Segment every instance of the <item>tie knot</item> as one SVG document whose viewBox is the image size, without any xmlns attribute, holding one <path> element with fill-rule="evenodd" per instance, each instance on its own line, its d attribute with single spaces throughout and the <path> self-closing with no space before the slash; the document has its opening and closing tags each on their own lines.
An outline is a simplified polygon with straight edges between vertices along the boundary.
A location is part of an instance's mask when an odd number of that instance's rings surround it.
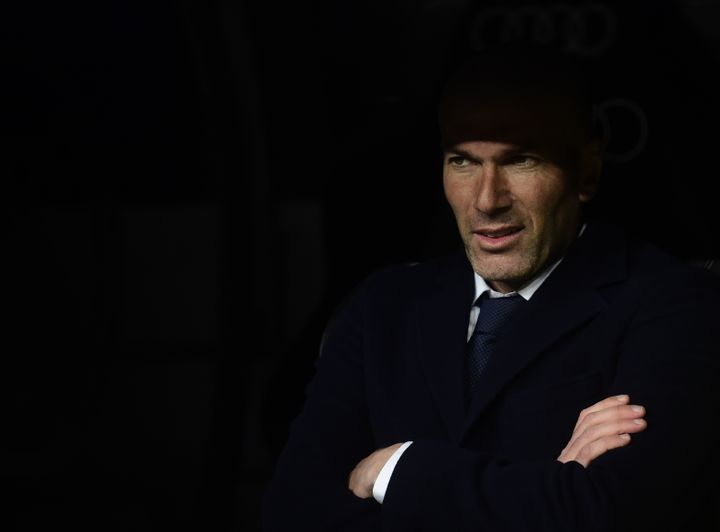
<svg viewBox="0 0 720 532">
<path fill-rule="evenodd" d="M 525 301 L 520 295 L 516 294 L 507 297 L 493 298 L 489 298 L 486 293 L 480 298 L 476 304 L 480 306 L 480 311 L 475 329 L 475 332 L 490 333 L 495 333 L 507 322 L 514 311 Z"/>
</svg>

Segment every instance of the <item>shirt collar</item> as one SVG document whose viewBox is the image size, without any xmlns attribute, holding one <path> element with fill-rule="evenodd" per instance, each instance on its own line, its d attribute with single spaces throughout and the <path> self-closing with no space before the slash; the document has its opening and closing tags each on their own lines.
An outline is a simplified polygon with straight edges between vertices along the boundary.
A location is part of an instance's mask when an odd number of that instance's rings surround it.
<svg viewBox="0 0 720 532">
<path fill-rule="evenodd" d="M 489 292 L 489 298 L 508 297 L 517 294 L 527 301 L 529 300 L 562 261 L 565 256 L 562 256 L 544 269 L 524 286 L 516 291 L 508 293 L 503 293 L 493 290 L 480 275 L 474 272 L 475 286 L 475 301 L 486 292 Z M 583 224 L 578 234 L 578 239 L 584 232 L 587 224 Z"/>
</svg>

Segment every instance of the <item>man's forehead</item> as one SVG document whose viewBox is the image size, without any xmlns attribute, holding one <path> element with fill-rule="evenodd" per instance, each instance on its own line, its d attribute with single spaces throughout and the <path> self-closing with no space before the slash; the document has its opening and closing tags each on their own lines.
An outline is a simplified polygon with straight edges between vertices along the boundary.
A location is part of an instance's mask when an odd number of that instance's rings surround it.
<svg viewBox="0 0 720 532">
<path fill-rule="evenodd" d="M 476 140 L 474 141 L 465 141 L 451 145 L 444 145 L 443 148 L 446 153 L 453 153 L 470 157 L 502 156 L 530 151 L 534 148 L 532 145 L 524 145 L 493 141 L 482 141 Z"/>
<path fill-rule="evenodd" d="M 582 137 L 582 128 L 577 112 L 570 103 L 559 98 L 527 96 L 522 97 L 504 98 L 495 98 L 488 100 L 469 98 L 459 98 L 444 105 L 440 115 L 440 128 L 444 146 L 453 146 L 469 141 L 491 141 L 526 147 L 541 146 L 550 143 L 554 144 L 573 143 Z"/>
</svg>

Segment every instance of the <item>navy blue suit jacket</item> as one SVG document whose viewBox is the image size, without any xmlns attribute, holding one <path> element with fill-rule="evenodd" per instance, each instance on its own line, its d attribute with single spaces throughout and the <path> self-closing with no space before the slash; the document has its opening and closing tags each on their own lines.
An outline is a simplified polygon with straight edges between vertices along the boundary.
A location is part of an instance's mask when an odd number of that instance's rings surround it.
<svg viewBox="0 0 720 532">
<path fill-rule="evenodd" d="M 473 271 L 464 255 L 388 268 L 369 277 L 347 302 L 329 327 L 304 408 L 295 422 L 264 499 L 264 530 L 401 531 L 529 531 L 714 530 L 720 496 L 717 489 L 720 448 L 720 291 L 717 278 L 682 264 L 650 245 L 630 239 L 616 228 L 589 225 L 584 235 L 575 242 L 557 268 L 506 328 L 470 406 L 465 405 L 465 350 L 469 311 L 474 294 Z M 563 465 L 555 459 L 568 441 L 580 410 L 618 392 L 630 394 L 632 403 L 646 406 L 648 428 L 624 448 L 609 451 L 586 468 L 573 461 Z M 359 500 L 347 488 L 348 475 L 357 462 L 376 449 L 407 440 L 415 441 L 397 463 L 382 506 L 372 499 Z"/>
</svg>

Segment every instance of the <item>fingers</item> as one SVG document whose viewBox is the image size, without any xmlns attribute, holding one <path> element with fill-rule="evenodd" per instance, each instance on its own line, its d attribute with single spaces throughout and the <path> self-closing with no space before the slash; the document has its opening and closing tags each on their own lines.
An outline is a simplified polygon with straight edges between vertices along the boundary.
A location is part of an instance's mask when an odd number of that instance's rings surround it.
<svg viewBox="0 0 720 532">
<path fill-rule="evenodd" d="M 574 460 L 580 463 L 584 467 L 588 467 L 591 462 L 603 454 L 610 450 L 625 446 L 630 443 L 631 439 L 630 434 L 624 433 L 610 435 L 593 441 L 582 447 L 574 458 Z"/>
<path fill-rule="evenodd" d="M 609 406 L 603 409 L 586 413 L 582 419 L 578 421 L 573 432 L 573 439 L 592 427 L 619 420 L 641 420 L 645 413 L 644 407 L 637 405 L 617 405 L 615 406 Z"/>
<path fill-rule="evenodd" d="M 601 453 L 611 448 L 615 448 L 617 442 L 615 437 L 625 434 L 630 434 L 640 432 L 646 428 L 646 422 L 642 419 L 635 418 L 631 419 L 615 419 L 605 420 L 596 424 L 590 424 L 581 432 L 573 437 L 563 453 L 571 459 L 575 459 L 575 457 L 582 456 L 586 453 L 592 456 L 593 459 L 600 455 L 596 454 L 598 449 L 602 449 Z"/>
<path fill-rule="evenodd" d="M 613 396 L 607 398 L 581 411 L 576 424 L 576 427 L 583 421 L 588 414 L 600 411 L 610 407 L 627 404 L 629 401 L 629 397 L 626 393 L 621 395 Z"/>
<path fill-rule="evenodd" d="M 644 407 L 637 405 L 628 405 L 629 398 L 626 394 L 607 398 L 583 410 L 580 414 L 569 442 L 558 458 L 563 463 L 574 460 L 586 467 L 596 458 L 610 450 L 627 445 L 631 440 L 630 434 L 636 433 L 645 430 L 647 424 L 643 417 L 646 413 Z"/>
</svg>

